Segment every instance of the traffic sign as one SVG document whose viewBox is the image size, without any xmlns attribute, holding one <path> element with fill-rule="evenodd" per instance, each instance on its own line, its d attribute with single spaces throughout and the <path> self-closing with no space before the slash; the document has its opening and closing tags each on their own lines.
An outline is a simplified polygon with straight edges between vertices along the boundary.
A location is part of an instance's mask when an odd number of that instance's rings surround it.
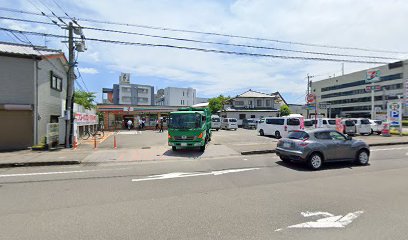
<svg viewBox="0 0 408 240">
<path fill-rule="evenodd" d="M 306 97 L 306 101 L 308 104 L 313 103 L 314 103 L 316 99 L 316 95 L 313 93 L 309 93 Z"/>
</svg>

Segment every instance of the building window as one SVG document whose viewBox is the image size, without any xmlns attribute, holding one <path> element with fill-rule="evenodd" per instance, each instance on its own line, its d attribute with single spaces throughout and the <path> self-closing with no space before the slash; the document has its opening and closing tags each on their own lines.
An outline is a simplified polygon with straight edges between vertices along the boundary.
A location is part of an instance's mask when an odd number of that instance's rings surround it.
<svg viewBox="0 0 408 240">
<path fill-rule="evenodd" d="M 183 96 L 185 96 L 184 90 L 183 92 Z"/>
<path fill-rule="evenodd" d="M 244 105 L 244 101 L 234 101 L 235 105 L 240 106 Z"/>
<path fill-rule="evenodd" d="M 266 100 L 266 107 L 270 107 L 271 105 L 271 100 L 267 99 L 269 100 Z"/>
<path fill-rule="evenodd" d="M 147 94 L 148 93 L 148 89 L 146 88 L 138 88 L 138 93 Z"/>
<path fill-rule="evenodd" d="M 239 114 L 239 119 L 242 120 L 246 118 L 246 114 Z"/>
<path fill-rule="evenodd" d="M 262 106 L 262 100 L 257 100 L 257 105 L 258 107 Z"/>
<path fill-rule="evenodd" d="M 59 123 L 59 116 L 55 115 L 51 115 L 50 118 L 50 123 Z"/>
<path fill-rule="evenodd" d="M 50 75 L 51 77 L 51 88 L 61 92 L 62 90 L 62 78 L 58 76 L 56 76 L 53 72 L 52 70 Z"/>
<path fill-rule="evenodd" d="M 148 98 L 139 97 L 138 99 L 138 103 L 148 103 Z"/>
</svg>

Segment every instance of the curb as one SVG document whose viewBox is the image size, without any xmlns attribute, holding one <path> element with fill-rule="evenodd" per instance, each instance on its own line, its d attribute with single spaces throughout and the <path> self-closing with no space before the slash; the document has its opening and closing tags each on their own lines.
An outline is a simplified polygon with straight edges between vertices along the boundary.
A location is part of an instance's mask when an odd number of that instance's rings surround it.
<svg viewBox="0 0 408 240">
<path fill-rule="evenodd" d="M 389 143 L 379 143 L 369 144 L 369 146 L 385 146 L 389 145 L 387 146 L 392 145 L 403 145 L 408 144 L 408 142 L 391 142 Z"/>
<path fill-rule="evenodd" d="M 50 161 L 46 162 L 25 162 L 7 163 L 0 163 L 0 168 L 8 168 L 23 167 L 27 167 L 46 166 L 53 166 L 68 165 L 72 165 L 81 164 L 81 161 Z"/>
<path fill-rule="evenodd" d="M 274 153 L 277 151 L 274 149 L 272 150 L 263 150 L 247 151 L 241 152 L 241 155 L 250 155 L 263 154 L 267 154 Z"/>
<path fill-rule="evenodd" d="M 261 150 L 249 151 L 245 151 L 241 152 L 241 155 L 250 155 L 263 154 L 267 154 L 274 153 L 277 151 L 274 149 L 271 149 L 267 150 Z M 400 145 L 404 145 L 408 144 L 408 142 L 392 142 L 388 143 L 379 143 L 369 144 L 370 147 L 379 146 L 383 146 Z"/>
</svg>

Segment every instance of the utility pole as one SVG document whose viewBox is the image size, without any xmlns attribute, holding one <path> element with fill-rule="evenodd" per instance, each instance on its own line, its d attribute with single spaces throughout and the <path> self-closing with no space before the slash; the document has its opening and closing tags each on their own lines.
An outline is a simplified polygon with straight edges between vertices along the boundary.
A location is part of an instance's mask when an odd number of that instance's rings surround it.
<svg viewBox="0 0 408 240">
<path fill-rule="evenodd" d="M 309 95 L 310 91 L 310 77 L 308 73 L 307 75 L 307 97 Z M 307 114 L 306 118 L 309 118 L 309 108 L 307 108 Z"/>
<path fill-rule="evenodd" d="M 67 86 L 67 92 L 66 105 L 65 118 L 66 122 L 65 141 L 65 148 L 70 148 L 71 147 L 72 127 L 71 127 L 73 120 L 73 108 L 72 110 L 73 102 L 74 84 L 75 78 L 74 74 L 75 60 L 75 53 L 73 33 L 73 25 L 70 21 L 67 28 L 68 32 L 68 63 Z"/>
<path fill-rule="evenodd" d="M 76 66 L 75 55 L 75 51 L 82 52 L 86 50 L 85 42 L 85 38 L 82 31 L 82 27 L 74 20 L 73 21 L 79 26 L 73 26 L 73 22 L 69 22 L 68 26 L 64 29 L 68 30 L 68 62 L 67 85 L 66 110 L 65 113 L 66 126 L 65 137 L 65 147 L 70 149 L 73 135 L 74 128 L 73 130 L 74 115 L 73 117 L 74 95 L 74 87 L 75 77 L 74 70 Z M 80 35 L 81 41 L 74 42 L 74 34 Z"/>
</svg>

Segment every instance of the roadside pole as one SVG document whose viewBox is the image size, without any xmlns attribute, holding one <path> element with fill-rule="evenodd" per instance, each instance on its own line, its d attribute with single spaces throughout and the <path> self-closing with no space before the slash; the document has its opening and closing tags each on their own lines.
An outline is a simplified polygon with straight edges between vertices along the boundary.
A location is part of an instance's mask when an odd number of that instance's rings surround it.
<svg viewBox="0 0 408 240">
<path fill-rule="evenodd" d="M 375 86 L 373 82 L 371 84 L 371 119 L 375 120 L 373 119 L 375 119 L 374 116 L 375 112 L 374 105 L 374 88 Z"/>
<path fill-rule="evenodd" d="M 315 128 L 317 128 L 317 116 L 318 112 L 317 108 L 318 108 L 317 96 L 315 94 Z"/>
<path fill-rule="evenodd" d="M 72 130 L 71 126 L 73 119 L 73 111 L 72 107 L 73 103 L 73 96 L 74 88 L 73 90 L 74 80 L 74 71 L 75 61 L 74 50 L 73 30 L 73 26 L 72 22 L 70 22 L 67 29 L 68 31 L 68 51 L 69 55 L 68 64 L 67 87 L 66 108 L 65 117 L 66 121 L 65 142 L 65 147 L 67 148 L 71 148 L 70 144 L 72 135 Z"/>
<path fill-rule="evenodd" d="M 310 77 L 308 73 L 307 75 L 307 95 L 309 95 L 310 91 Z M 307 108 L 307 114 L 306 118 L 309 118 L 309 108 Z"/>
</svg>

